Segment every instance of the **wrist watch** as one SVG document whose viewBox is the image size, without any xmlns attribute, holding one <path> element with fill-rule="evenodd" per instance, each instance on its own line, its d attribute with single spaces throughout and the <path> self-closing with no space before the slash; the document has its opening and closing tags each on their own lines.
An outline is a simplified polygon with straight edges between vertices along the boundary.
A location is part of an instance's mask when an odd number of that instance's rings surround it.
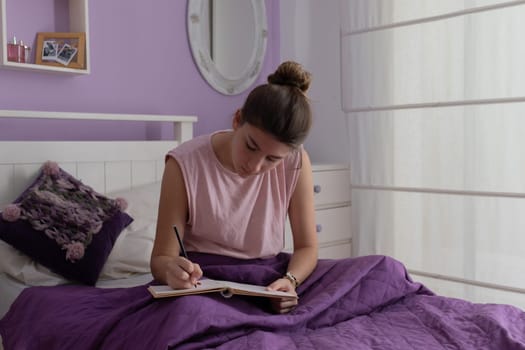
<svg viewBox="0 0 525 350">
<path fill-rule="evenodd" d="M 296 288 L 299 286 L 299 283 L 296 277 L 290 272 L 285 272 L 287 273 L 284 276 L 284 278 L 288 279 L 293 285 L 295 289 Z"/>
</svg>

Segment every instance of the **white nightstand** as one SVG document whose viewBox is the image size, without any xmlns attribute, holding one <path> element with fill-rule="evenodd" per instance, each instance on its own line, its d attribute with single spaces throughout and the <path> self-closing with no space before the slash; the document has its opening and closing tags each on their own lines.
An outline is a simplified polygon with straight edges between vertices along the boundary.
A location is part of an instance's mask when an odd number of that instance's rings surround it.
<svg viewBox="0 0 525 350">
<path fill-rule="evenodd" d="M 314 196 L 316 211 L 316 230 L 318 234 L 319 246 L 319 258 L 346 258 L 351 256 L 351 241 L 352 237 L 350 227 L 351 184 L 350 171 L 348 165 L 335 164 L 313 165 Z M 293 245 L 290 224 L 287 221 L 285 235 L 285 247 L 284 251 L 291 252 Z"/>
</svg>

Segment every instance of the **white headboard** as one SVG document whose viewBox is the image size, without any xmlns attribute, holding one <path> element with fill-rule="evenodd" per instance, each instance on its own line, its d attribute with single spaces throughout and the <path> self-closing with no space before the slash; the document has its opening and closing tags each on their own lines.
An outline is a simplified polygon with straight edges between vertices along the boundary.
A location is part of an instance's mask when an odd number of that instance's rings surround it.
<svg viewBox="0 0 525 350">
<path fill-rule="evenodd" d="M 19 111 L 0 110 L 0 118 L 80 119 L 85 120 L 168 122 L 173 123 L 175 140 L 163 141 L 0 141 L 0 206 L 12 202 L 21 191 L 28 186 L 36 176 L 43 162 L 49 160 L 56 161 L 62 168 L 99 192 L 104 193 L 131 188 L 135 186 L 160 181 L 164 165 L 164 157 L 168 150 L 193 137 L 193 125 L 198 119 L 194 116 L 179 116 L 157 115 L 77 113 L 56 112 Z"/>
</svg>

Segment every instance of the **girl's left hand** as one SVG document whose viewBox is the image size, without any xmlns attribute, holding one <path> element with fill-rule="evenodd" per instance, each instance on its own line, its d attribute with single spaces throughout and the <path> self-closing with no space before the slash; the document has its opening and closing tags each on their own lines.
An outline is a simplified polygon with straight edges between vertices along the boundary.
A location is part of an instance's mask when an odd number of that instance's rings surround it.
<svg viewBox="0 0 525 350">
<path fill-rule="evenodd" d="M 298 298 L 270 298 L 272 310 L 276 313 L 282 314 L 290 312 L 298 303 Z M 268 286 L 267 287 L 268 290 L 279 291 L 287 292 L 296 294 L 295 289 L 291 281 L 285 278 L 280 278 Z"/>
</svg>

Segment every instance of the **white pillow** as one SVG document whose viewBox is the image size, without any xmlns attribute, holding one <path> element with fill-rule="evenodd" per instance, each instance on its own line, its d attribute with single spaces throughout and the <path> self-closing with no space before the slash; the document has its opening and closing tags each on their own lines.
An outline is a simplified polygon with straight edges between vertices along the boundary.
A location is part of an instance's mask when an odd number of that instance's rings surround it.
<svg viewBox="0 0 525 350">
<path fill-rule="evenodd" d="M 109 193 L 106 195 L 111 198 L 121 197 L 127 200 L 128 204 L 127 212 L 134 220 L 130 225 L 123 230 L 117 239 L 101 273 L 99 279 L 111 279 L 124 278 L 137 273 L 146 273 L 150 272 L 150 267 L 149 262 L 155 236 L 158 207 L 160 192 L 160 182 L 144 185 L 132 189 Z"/>
<path fill-rule="evenodd" d="M 139 186 L 132 189 L 109 193 L 106 195 L 111 198 L 121 197 L 127 199 L 128 207 L 126 211 L 135 220 L 123 230 L 117 239 L 98 280 L 119 279 L 150 272 L 149 262 L 155 235 L 158 206 L 160 191 L 160 182 Z M 35 286 L 64 284 L 70 282 L 34 261 L 8 244 L 0 240 L 0 271 L 25 284 Z"/>
<path fill-rule="evenodd" d="M 4 273 L 10 276 L 14 279 L 28 285 L 54 285 L 66 282 L 66 280 L 60 276 L 52 272 L 47 268 L 35 262 L 29 257 L 2 240 L 0 240 L 0 273 Z M 6 204 L 0 205 L 0 210 L 2 210 L 8 205 Z"/>
<path fill-rule="evenodd" d="M 31 259 L 30 257 L 22 253 L 4 241 L 0 240 L 0 273 L 4 273 L 10 276 L 14 279 L 30 286 L 49 286 L 67 283 L 68 281 L 61 276 L 52 272 L 47 268 Z"/>
</svg>

